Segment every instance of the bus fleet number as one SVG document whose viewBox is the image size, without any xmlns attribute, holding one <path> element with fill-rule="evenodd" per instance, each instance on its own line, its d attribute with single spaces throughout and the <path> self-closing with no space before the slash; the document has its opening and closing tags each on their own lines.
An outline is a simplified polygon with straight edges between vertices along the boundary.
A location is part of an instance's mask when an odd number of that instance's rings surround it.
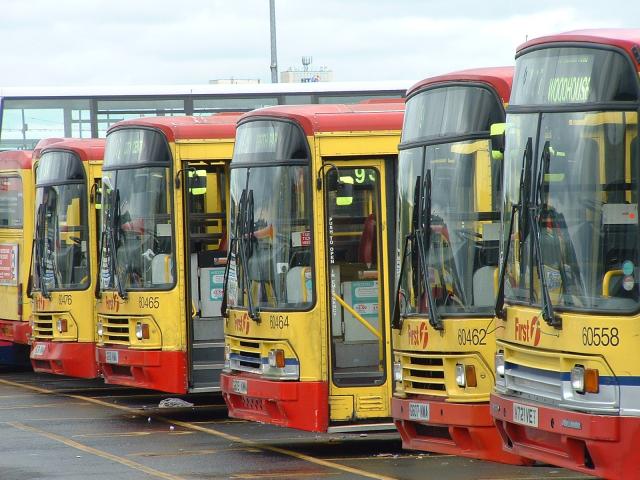
<svg viewBox="0 0 640 480">
<path fill-rule="evenodd" d="M 458 344 L 462 346 L 463 345 L 486 345 L 486 340 L 487 330 L 483 328 L 477 329 L 458 329 Z"/>
<path fill-rule="evenodd" d="M 158 309 L 159 307 L 159 297 L 155 296 L 141 296 L 140 298 L 139 296 L 138 306 L 139 308 Z"/>
<path fill-rule="evenodd" d="M 269 319 L 270 323 L 270 328 L 273 329 L 284 329 L 284 328 L 289 326 L 289 324 L 288 315 L 270 315 Z"/>
<path fill-rule="evenodd" d="M 583 327 L 582 332 L 582 340 L 584 346 L 611 346 L 615 347 L 619 345 L 620 341 L 618 328 L 614 327 L 611 328 L 607 327 Z"/>
<path fill-rule="evenodd" d="M 58 295 L 58 304 L 61 305 L 66 305 L 68 306 L 72 305 L 72 295 L 68 294 Z"/>
</svg>

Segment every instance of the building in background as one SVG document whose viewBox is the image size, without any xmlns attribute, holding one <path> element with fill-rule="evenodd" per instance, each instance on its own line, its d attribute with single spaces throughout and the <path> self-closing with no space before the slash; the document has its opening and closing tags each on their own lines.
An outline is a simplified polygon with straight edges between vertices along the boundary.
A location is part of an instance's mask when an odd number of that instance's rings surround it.
<svg viewBox="0 0 640 480">
<path fill-rule="evenodd" d="M 312 57 L 308 56 L 302 56 L 302 68 L 291 67 L 287 70 L 281 72 L 280 77 L 280 81 L 283 83 L 300 83 L 323 82 L 328 82 L 333 81 L 333 71 L 326 66 L 322 66 L 318 68 L 311 67 Z"/>
</svg>

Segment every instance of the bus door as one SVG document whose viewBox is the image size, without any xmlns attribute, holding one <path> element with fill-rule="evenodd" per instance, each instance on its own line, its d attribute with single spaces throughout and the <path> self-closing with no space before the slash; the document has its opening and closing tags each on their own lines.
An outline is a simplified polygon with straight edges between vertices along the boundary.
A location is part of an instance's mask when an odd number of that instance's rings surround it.
<svg viewBox="0 0 640 480">
<path fill-rule="evenodd" d="M 386 372 L 385 303 L 385 267 L 382 253 L 387 247 L 386 231 L 386 216 L 381 207 L 386 200 L 382 191 L 385 181 L 384 161 L 336 162 L 329 162 L 337 168 L 327 168 L 325 199 L 327 217 L 327 282 L 329 293 L 330 370 L 329 405 L 331 422 L 348 422 L 389 416 Z"/>
<path fill-rule="evenodd" d="M 185 217 L 186 235 L 185 243 L 187 247 L 186 270 L 188 290 L 186 306 L 189 325 L 189 356 L 190 374 L 189 391 L 194 392 L 212 391 L 219 389 L 219 376 L 224 365 L 224 335 L 221 308 L 223 281 L 227 247 L 226 224 L 227 173 L 223 163 L 195 162 L 185 164 L 183 172 L 186 186 L 184 190 L 186 219 Z"/>
</svg>

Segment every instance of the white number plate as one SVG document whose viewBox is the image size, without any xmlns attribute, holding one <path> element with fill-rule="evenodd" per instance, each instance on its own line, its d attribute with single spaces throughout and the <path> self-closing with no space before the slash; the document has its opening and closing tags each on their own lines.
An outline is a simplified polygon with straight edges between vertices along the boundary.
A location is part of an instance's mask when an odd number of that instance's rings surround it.
<svg viewBox="0 0 640 480">
<path fill-rule="evenodd" d="M 33 348 L 31 355 L 32 359 L 34 357 L 41 356 L 45 351 L 46 345 L 41 343 L 37 343 Z"/>
<path fill-rule="evenodd" d="M 415 403 L 411 402 L 409 405 L 409 419 L 412 420 L 425 420 L 425 421 L 429 420 L 430 415 L 429 408 L 429 404 L 425 403 Z"/>
<path fill-rule="evenodd" d="M 513 408 L 513 422 L 520 424 L 534 427 L 538 427 L 538 408 L 524 405 L 516 403 L 514 403 Z"/>
<path fill-rule="evenodd" d="M 236 393 L 246 395 L 247 393 L 247 382 L 246 380 L 238 379 L 233 379 L 232 384 L 232 389 L 234 393 Z"/>
<path fill-rule="evenodd" d="M 107 350 L 105 353 L 106 358 L 106 362 L 110 364 L 118 364 L 119 362 L 119 352 L 117 351 L 113 351 Z"/>
</svg>

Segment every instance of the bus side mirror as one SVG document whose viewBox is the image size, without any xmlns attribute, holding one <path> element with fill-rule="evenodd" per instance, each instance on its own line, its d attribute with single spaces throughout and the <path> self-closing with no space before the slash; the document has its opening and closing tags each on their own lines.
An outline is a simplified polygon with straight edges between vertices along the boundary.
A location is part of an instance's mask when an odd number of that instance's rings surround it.
<svg viewBox="0 0 640 480">
<path fill-rule="evenodd" d="M 504 156 L 505 142 L 505 135 L 506 123 L 497 123 L 491 125 L 490 130 L 491 156 L 493 160 L 502 160 Z"/>
<path fill-rule="evenodd" d="M 353 187 L 354 181 L 353 177 L 347 176 L 349 177 L 339 177 L 337 184 L 336 201 L 336 205 L 341 206 L 347 206 L 353 204 Z"/>
</svg>

